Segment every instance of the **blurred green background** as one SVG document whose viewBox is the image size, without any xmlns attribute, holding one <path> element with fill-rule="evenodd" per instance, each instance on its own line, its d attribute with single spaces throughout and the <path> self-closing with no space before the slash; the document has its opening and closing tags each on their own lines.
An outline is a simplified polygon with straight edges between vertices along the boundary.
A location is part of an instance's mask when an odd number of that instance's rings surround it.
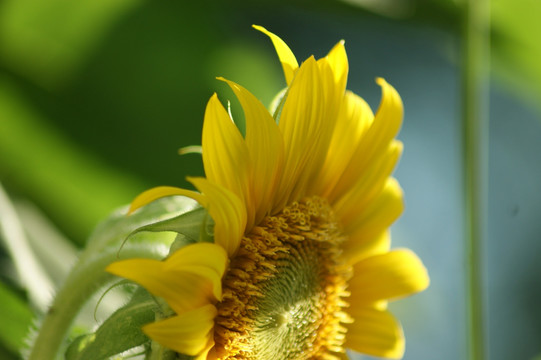
<svg viewBox="0 0 541 360">
<path fill-rule="evenodd" d="M 259 23 L 283 38 L 301 61 L 312 54 L 321 57 L 340 39 L 345 39 L 350 62 L 349 88 L 367 99 L 375 110 L 381 96 L 373 78 L 383 76 L 398 89 L 404 99 L 406 115 L 400 139 L 405 142 L 405 152 L 396 174 L 405 190 L 407 210 L 394 228 L 394 245 L 414 248 L 428 267 L 433 285 L 425 292 L 392 307 L 403 322 L 408 343 L 405 359 L 460 359 L 466 356 L 464 273 L 465 268 L 460 106 L 460 45 L 462 37 L 462 3 L 448 0 L 240 1 L 42 0 L 4 0 L 0 2 L 0 180 L 27 235 L 38 263 L 50 271 L 41 274 L 57 287 L 77 251 L 99 221 L 143 190 L 156 185 L 188 186 L 184 177 L 204 174 L 199 155 L 178 156 L 178 148 L 199 143 L 205 104 L 215 90 L 225 105 L 229 99 L 235 116 L 242 114 L 231 91 L 214 77 L 223 76 L 244 85 L 266 105 L 285 84 L 273 49 L 268 38 L 250 28 Z M 489 359 L 531 359 L 541 352 L 541 266 L 538 260 L 541 250 L 539 216 L 541 212 L 541 123 L 540 119 L 541 73 L 541 2 L 534 0 L 494 0 L 491 4 L 491 107 L 490 126 L 489 239 L 485 245 L 485 290 Z M 28 325 L 41 307 L 31 300 L 13 250 L 6 243 L 0 250 L 0 359 L 16 359 Z M 45 237 L 59 251 L 47 257 L 37 250 Z M 65 254 L 64 265 L 46 265 Z M 0 207 L 0 216 L 7 220 L 8 210 Z"/>
</svg>

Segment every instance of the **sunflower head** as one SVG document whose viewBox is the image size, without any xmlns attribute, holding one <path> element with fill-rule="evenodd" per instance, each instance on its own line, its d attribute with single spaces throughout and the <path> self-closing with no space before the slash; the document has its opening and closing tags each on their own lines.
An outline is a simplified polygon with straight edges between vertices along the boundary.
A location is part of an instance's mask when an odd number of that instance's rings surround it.
<svg viewBox="0 0 541 360">
<path fill-rule="evenodd" d="M 391 174 L 402 151 L 402 145 L 395 137 L 401 125 L 403 110 L 400 97 L 394 88 L 381 78 L 375 80 L 382 89 L 382 101 L 375 116 L 364 100 L 346 89 L 348 63 L 343 41 L 338 43 L 323 59 L 308 58 L 300 66 L 290 49 L 280 38 L 260 26 L 254 27 L 272 39 L 283 69 L 287 87 L 272 115 L 245 87 L 219 77 L 230 86 L 241 103 L 246 118 L 246 136 L 241 135 L 215 93 L 208 102 L 203 127 L 202 154 L 206 178 L 189 178 L 198 192 L 170 187 L 159 187 L 146 191 L 134 200 L 130 212 L 161 197 L 177 195 L 192 197 L 207 211 L 214 223 L 212 242 L 198 242 L 179 248 L 163 261 L 134 259 L 117 262 L 108 267 L 108 271 L 136 282 L 167 303 L 174 314 L 147 325 L 142 329 L 152 340 L 179 353 L 202 359 L 344 359 L 348 348 L 362 353 L 389 358 L 400 358 L 405 350 L 401 325 L 387 310 L 387 302 L 420 291 L 428 286 L 428 275 L 420 260 L 409 250 L 390 250 L 389 227 L 403 210 L 402 191 Z"/>
</svg>

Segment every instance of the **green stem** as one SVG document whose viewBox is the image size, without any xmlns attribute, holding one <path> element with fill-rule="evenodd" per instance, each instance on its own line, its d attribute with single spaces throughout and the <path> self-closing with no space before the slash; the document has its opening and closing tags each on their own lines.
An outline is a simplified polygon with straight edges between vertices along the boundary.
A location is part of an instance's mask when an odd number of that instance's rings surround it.
<svg viewBox="0 0 541 360">
<path fill-rule="evenodd" d="M 28 360 L 53 359 L 57 358 L 64 339 L 74 319 L 81 308 L 94 293 L 101 287 L 113 279 L 113 276 L 104 271 L 105 267 L 118 259 L 116 246 L 104 251 L 91 260 L 79 264 L 75 270 L 71 273 L 63 287 L 57 293 L 54 301 L 41 325 L 38 335 L 31 350 Z M 148 246 L 137 246 L 123 249 L 122 257 L 148 257 L 151 252 Z"/>
<path fill-rule="evenodd" d="M 152 340 L 151 347 L 151 351 L 149 355 L 147 356 L 146 360 L 174 360 L 177 358 L 177 354 L 174 352 L 168 349 L 153 341 Z"/>
<path fill-rule="evenodd" d="M 488 176 L 488 80 L 489 52 L 490 48 L 489 33 L 490 0 L 466 0 L 465 9 L 465 20 L 463 44 L 462 84 L 463 106 L 464 153 L 465 181 L 466 233 L 467 276 L 469 352 L 469 360 L 481 360 L 485 358 L 485 346 L 482 277 L 482 255 L 483 241 L 486 237 L 486 220 Z"/>
<path fill-rule="evenodd" d="M 123 242 L 137 228 L 188 212 L 194 209 L 196 203 L 191 199 L 180 197 L 173 197 L 159 200 L 147 206 L 130 216 L 126 216 L 126 208 L 117 211 L 99 225 L 90 238 L 76 265 L 70 273 L 64 284 L 57 293 L 53 302 L 42 323 L 27 360 L 54 359 L 58 357 L 73 321 L 92 295 L 113 279 L 113 276 L 105 272 L 105 268 L 112 262 L 127 258 L 149 258 L 162 259 L 168 252 L 175 237 L 174 233 L 160 233 L 146 234 L 144 240 L 138 240 L 134 237 L 119 251 Z"/>
</svg>

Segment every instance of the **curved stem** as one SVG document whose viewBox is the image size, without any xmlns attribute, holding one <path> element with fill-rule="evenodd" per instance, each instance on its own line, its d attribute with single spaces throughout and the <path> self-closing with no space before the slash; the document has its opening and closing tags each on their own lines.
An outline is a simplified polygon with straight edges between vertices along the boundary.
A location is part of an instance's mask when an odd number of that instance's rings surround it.
<svg viewBox="0 0 541 360">
<path fill-rule="evenodd" d="M 173 360 L 177 358 L 176 353 L 166 348 L 165 348 L 156 342 L 152 340 L 151 347 L 151 351 L 149 355 L 147 356 L 146 360 Z"/>
<path fill-rule="evenodd" d="M 162 259 L 168 252 L 175 237 L 174 233 L 147 234 L 144 241 L 130 241 L 119 254 L 120 246 L 130 233 L 140 227 L 188 212 L 197 206 L 194 200 L 182 197 L 173 197 L 159 200 L 147 206 L 129 217 L 125 215 L 126 209 L 116 211 L 105 221 L 100 224 L 90 238 L 77 264 L 70 273 L 63 286 L 57 293 L 53 302 L 42 323 L 29 355 L 28 360 L 53 359 L 58 357 L 65 338 L 75 318 L 81 309 L 93 294 L 113 279 L 113 275 L 106 273 L 105 269 L 109 264 L 122 258 L 151 258 Z"/>
<path fill-rule="evenodd" d="M 57 358 L 64 339 L 74 319 L 81 308 L 96 291 L 115 277 L 104 271 L 105 267 L 111 263 L 118 260 L 117 253 L 117 248 L 111 248 L 104 251 L 91 260 L 79 264 L 77 268 L 71 273 L 63 287 L 58 292 L 52 305 L 46 315 L 28 358 L 29 360 L 52 359 Z M 141 246 L 127 248 L 122 252 L 123 257 L 148 257 L 151 252 L 148 246 Z"/>
</svg>

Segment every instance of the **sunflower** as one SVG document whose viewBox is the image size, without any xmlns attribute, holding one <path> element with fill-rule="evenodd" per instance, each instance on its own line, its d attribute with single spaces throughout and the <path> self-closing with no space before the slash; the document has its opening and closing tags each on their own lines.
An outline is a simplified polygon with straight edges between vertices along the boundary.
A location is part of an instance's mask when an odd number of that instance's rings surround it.
<svg viewBox="0 0 541 360">
<path fill-rule="evenodd" d="M 156 342 L 178 353 L 201 359 L 347 359 L 346 349 L 366 354 L 389 358 L 402 358 L 405 344 L 401 325 L 387 310 L 387 302 L 422 290 L 430 283 L 426 270 L 415 254 L 405 249 L 390 250 L 389 227 L 403 210 L 402 192 L 397 181 L 390 175 L 402 152 L 402 145 L 395 137 L 401 125 L 403 109 L 400 97 L 394 88 L 381 78 L 375 80 L 382 89 L 382 100 L 375 116 L 363 99 L 346 90 L 348 62 L 343 42 L 339 42 L 323 59 L 310 57 L 300 65 L 289 48 L 280 38 L 261 27 L 253 26 L 270 37 L 281 61 L 287 85 L 272 115 L 246 88 L 222 78 L 232 89 L 242 105 L 246 122 L 246 135 L 242 135 L 214 93 L 206 107 L 202 138 L 202 155 L 206 178 L 188 178 L 198 192 L 167 186 L 145 191 L 133 201 L 130 212 L 161 197 L 178 195 L 191 197 L 207 210 L 214 223 L 213 242 L 200 242 L 182 247 L 163 260 L 133 259 L 116 262 L 108 267 L 109 272 L 133 280 L 167 303 L 173 314 L 143 327 L 143 331 Z"/>
</svg>

